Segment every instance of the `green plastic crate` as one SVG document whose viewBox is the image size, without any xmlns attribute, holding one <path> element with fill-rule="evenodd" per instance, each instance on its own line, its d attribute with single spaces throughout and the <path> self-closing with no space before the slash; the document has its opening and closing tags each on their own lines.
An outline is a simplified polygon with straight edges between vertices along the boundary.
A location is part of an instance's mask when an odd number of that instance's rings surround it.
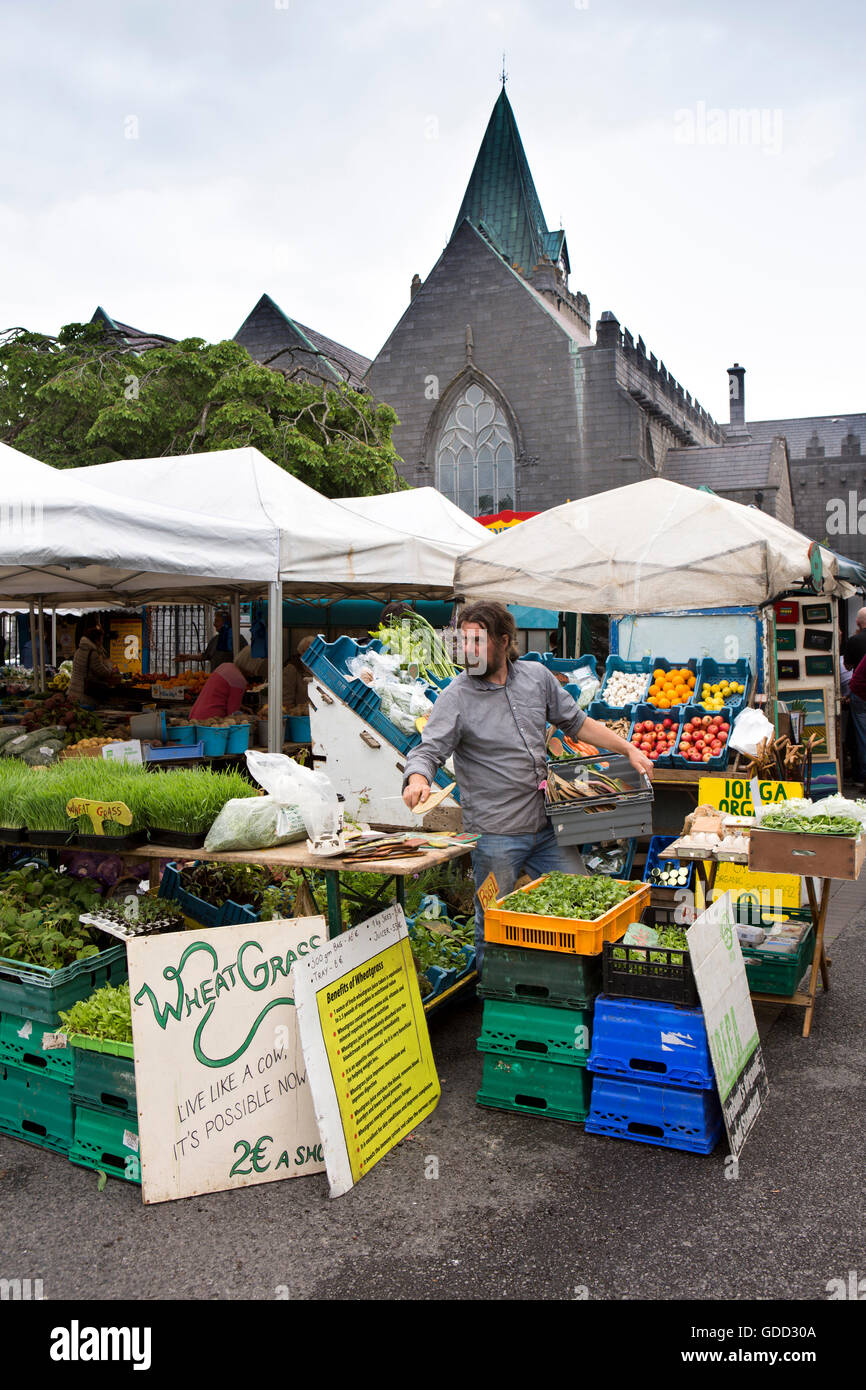
<svg viewBox="0 0 866 1390">
<path fill-rule="evenodd" d="M 71 1085 L 73 1074 L 73 1050 L 68 1044 L 59 1048 L 43 1048 L 43 1038 L 57 1035 L 55 1028 L 42 1022 L 10 1013 L 2 1013 L 0 1017 L 0 1064 L 7 1064 L 24 1069 L 38 1075 L 44 1075 Z"/>
<path fill-rule="evenodd" d="M 69 1152 L 70 1161 L 80 1166 L 85 1166 L 132 1183 L 141 1185 L 137 1117 L 117 1115 L 76 1103 L 74 1109 L 74 1134 Z"/>
<path fill-rule="evenodd" d="M 742 949 L 750 992 L 788 996 L 794 993 L 802 977 L 812 964 L 815 947 L 815 933 L 811 928 L 800 944 L 797 952 L 789 955 L 766 951 L 759 947 Z"/>
<path fill-rule="evenodd" d="M 68 1009 L 77 1001 L 86 998 L 107 983 L 117 986 L 128 978 L 125 943 L 118 943 L 97 955 L 54 971 L 19 961 L 0 958 L 0 1012 L 30 1018 L 51 1027 L 59 1026 L 59 1011 Z"/>
<path fill-rule="evenodd" d="M 68 1082 L 33 1073 L 23 1068 L 0 1064 L 0 1132 L 66 1155 L 69 1151 L 73 1134 L 73 1112 L 71 1088 Z"/>
<path fill-rule="evenodd" d="M 586 1066 L 591 1044 L 592 1010 L 568 1010 L 541 1005 L 485 1000 L 478 1049 L 482 1052 L 524 1057 L 572 1066 Z"/>
<path fill-rule="evenodd" d="M 73 1034 L 70 1039 L 74 1056 L 73 1093 L 74 1103 L 132 1118 L 137 1122 L 137 1109 L 135 1079 L 132 1045 L 96 1040 Z"/>
<path fill-rule="evenodd" d="M 533 1003 L 568 1010 L 589 1008 L 602 987 L 602 955 L 578 955 L 491 943 L 486 943 L 484 953 L 482 978 L 477 991 L 481 998 L 528 1004 Z"/>
<path fill-rule="evenodd" d="M 567 1066 L 558 1063 L 486 1054 L 483 1060 L 482 1083 L 475 1099 L 479 1105 L 543 1117 L 566 1120 L 575 1123 L 583 1123 L 589 1111 L 591 1095 L 592 1077 L 585 1067 Z"/>
</svg>

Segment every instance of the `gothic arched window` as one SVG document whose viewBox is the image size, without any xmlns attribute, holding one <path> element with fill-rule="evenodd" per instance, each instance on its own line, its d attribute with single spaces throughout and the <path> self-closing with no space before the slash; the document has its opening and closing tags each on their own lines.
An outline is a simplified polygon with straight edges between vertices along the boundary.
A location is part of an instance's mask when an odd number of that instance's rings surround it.
<svg viewBox="0 0 866 1390">
<path fill-rule="evenodd" d="M 515 508 L 515 455 L 513 438 L 502 409 L 477 382 L 472 382 L 463 392 L 448 415 L 439 438 L 436 454 L 437 486 L 442 493 L 470 515 L 477 516 Z"/>
</svg>

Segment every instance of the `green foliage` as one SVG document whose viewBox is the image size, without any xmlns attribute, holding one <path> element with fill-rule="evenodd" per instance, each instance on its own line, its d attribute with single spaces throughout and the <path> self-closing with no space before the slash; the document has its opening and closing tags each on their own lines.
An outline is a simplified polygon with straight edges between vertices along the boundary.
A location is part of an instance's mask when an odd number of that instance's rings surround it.
<svg viewBox="0 0 866 1390">
<path fill-rule="evenodd" d="M 95 1039 L 129 1043 L 133 1042 L 131 1018 L 131 1005 L 128 981 L 116 987 L 105 985 L 85 1000 L 77 1001 L 68 1011 L 60 1011 L 62 1031 L 69 1036 L 77 1034 Z"/>
<path fill-rule="evenodd" d="M 183 867 L 180 874 L 180 885 L 187 892 L 214 906 L 220 906 L 228 900 L 257 910 L 261 907 L 263 895 L 270 884 L 270 873 L 263 866 L 206 861 Z"/>
<path fill-rule="evenodd" d="M 341 383 L 301 381 L 253 361 L 246 349 L 230 340 L 210 345 L 197 338 L 156 346 L 136 354 L 104 324 L 70 324 L 55 338 L 17 328 L 0 335 L 0 440 L 57 467 L 77 467 L 128 458 L 145 458 L 252 446 L 326 496 L 377 494 L 406 486 L 396 470 L 400 462 L 390 437 L 397 418 L 392 409 Z"/>
<path fill-rule="evenodd" d="M 6 873 L 0 881 L 0 957 L 56 969 L 97 954 L 100 950 L 93 932 L 79 923 L 80 914 L 93 911 L 102 899 L 89 882 L 32 865 Z"/>
<path fill-rule="evenodd" d="M 184 834 L 204 833 L 208 831 L 225 804 L 230 800 L 257 796 L 257 789 L 236 770 L 213 772 L 207 769 L 177 769 L 148 774 L 146 802 L 147 824 L 152 827 Z"/>
<path fill-rule="evenodd" d="M 621 883 L 603 875 L 583 876 L 554 872 L 547 875 L 539 885 L 527 892 L 521 891 L 510 894 L 502 900 L 501 906 L 513 911 L 593 921 L 623 901 L 643 885 L 639 882 Z"/>
<path fill-rule="evenodd" d="M 825 834 L 858 837 L 862 828 L 861 822 L 854 817 L 834 816 L 823 814 L 809 816 L 779 808 L 764 814 L 760 822 L 761 828 L 789 831 L 797 833 Z"/>
</svg>

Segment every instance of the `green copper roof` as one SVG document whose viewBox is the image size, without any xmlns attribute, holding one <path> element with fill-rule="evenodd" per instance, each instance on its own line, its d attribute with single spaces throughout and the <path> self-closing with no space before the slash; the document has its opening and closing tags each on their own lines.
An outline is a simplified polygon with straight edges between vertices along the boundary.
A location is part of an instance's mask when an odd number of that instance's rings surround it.
<svg viewBox="0 0 866 1390">
<path fill-rule="evenodd" d="M 454 232 L 464 219 L 468 220 L 489 239 L 506 259 L 527 274 L 545 254 L 554 262 L 564 255 L 567 268 L 567 252 L 563 230 L 548 231 L 510 103 L 503 86 L 492 113 L 455 223 Z"/>
</svg>

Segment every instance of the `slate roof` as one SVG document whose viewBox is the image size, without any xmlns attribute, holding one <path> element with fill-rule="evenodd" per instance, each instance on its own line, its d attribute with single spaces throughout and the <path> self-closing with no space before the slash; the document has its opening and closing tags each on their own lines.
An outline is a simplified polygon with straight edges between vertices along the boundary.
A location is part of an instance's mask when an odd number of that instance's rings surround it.
<svg viewBox="0 0 866 1390">
<path fill-rule="evenodd" d="M 355 388 L 363 387 L 363 376 L 371 364 L 368 358 L 289 317 L 268 294 L 263 295 L 234 336 L 234 341 L 246 347 L 255 361 L 266 362 L 274 369 L 288 370 L 309 368 L 310 375 L 346 381 Z"/>
<path fill-rule="evenodd" d="M 464 219 L 478 229 L 510 263 L 519 266 L 524 274 L 528 274 L 545 254 L 555 263 L 562 254 L 569 271 L 567 247 L 562 229 L 549 231 L 542 211 L 512 109 L 503 86 L 492 113 L 452 232 L 452 237 Z"/>
<path fill-rule="evenodd" d="M 824 455 L 829 458 L 841 456 L 841 442 L 849 432 L 859 435 L 862 454 L 866 457 L 866 413 L 748 422 L 746 428 L 753 442 L 763 442 L 779 434 L 786 438 L 790 460 L 802 460 L 807 458 L 807 448 L 811 443 L 813 435 L 817 434 L 819 444 L 824 447 Z"/>
<path fill-rule="evenodd" d="M 684 485 L 695 487 L 706 485 L 718 492 L 733 490 L 765 489 L 779 486 L 778 478 L 771 477 L 772 438 L 764 442 L 703 447 L 692 447 L 668 450 L 662 471 L 664 477 Z"/>
<path fill-rule="evenodd" d="M 177 340 L 164 335 L 150 334 L 114 319 L 110 317 L 102 307 L 98 306 L 91 319 L 92 323 L 103 322 L 106 326 L 120 334 L 129 346 L 137 351 L 143 351 L 149 348 L 174 344 Z"/>
</svg>

